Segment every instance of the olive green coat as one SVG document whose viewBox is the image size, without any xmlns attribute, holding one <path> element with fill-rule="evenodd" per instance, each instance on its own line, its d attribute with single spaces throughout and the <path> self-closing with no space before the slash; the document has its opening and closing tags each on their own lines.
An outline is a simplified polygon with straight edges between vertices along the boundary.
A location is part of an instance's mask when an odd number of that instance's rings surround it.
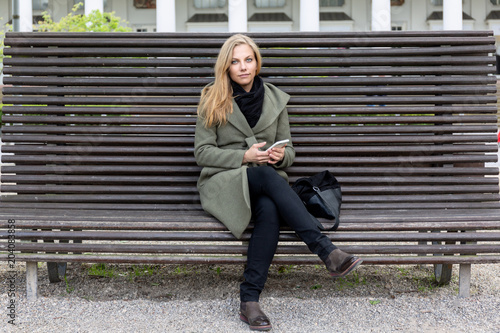
<svg viewBox="0 0 500 333">
<path fill-rule="evenodd" d="M 287 167 L 291 165 L 295 156 L 295 152 L 291 143 L 291 139 L 288 115 L 286 108 L 289 96 L 271 84 L 264 83 L 265 94 L 261 117 L 252 129 L 233 99 L 233 113 L 229 115 L 227 124 L 208 128 L 203 125 L 203 120 L 198 116 L 196 128 L 194 153 L 198 165 L 203 166 L 198 183 L 198 188 L 203 208 L 223 223 L 236 237 L 240 238 L 243 232 L 247 227 L 251 218 L 251 208 L 248 181 L 246 173 L 247 168 L 258 166 L 253 164 L 242 165 L 243 157 L 246 151 L 254 144 L 265 141 L 267 148 L 276 141 L 290 138 L 290 143 L 286 146 L 283 160 L 273 167 L 278 169 Z M 278 170 L 280 175 L 287 179 L 285 172 Z"/>
</svg>

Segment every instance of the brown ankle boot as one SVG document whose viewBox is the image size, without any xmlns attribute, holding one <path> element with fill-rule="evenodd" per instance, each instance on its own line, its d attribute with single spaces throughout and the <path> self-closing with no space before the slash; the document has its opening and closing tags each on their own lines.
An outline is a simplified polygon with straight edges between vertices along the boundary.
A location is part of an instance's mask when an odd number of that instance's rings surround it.
<svg viewBox="0 0 500 333">
<path fill-rule="evenodd" d="M 330 273 L 333 278 L 343 277 L 356 268 L 360 264 L 362 263 L 362 259 L 344 252 L 339 249 L 334 249 L 336 250 L 332 251 L 325 261 L 326 267 Z"/>
<path fill-rule="evenodd" d="M 269 319 L 260 308 L 259 302 L 241 302 L 240 309 L 240 319 L 245 323 L 249 324 L 251 330 L 266 331 L 273 329 L 271 323 Z"/>
</svg>

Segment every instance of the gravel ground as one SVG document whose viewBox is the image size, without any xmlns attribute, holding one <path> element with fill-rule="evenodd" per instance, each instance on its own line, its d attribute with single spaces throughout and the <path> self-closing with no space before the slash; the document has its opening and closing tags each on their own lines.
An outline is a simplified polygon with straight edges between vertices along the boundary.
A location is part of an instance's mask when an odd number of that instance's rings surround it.
<svg viewBox="0 0 500 333">
<path fill-rule="evenodd" d="M 10 270 L 3 261 L 0 270 L 0 279 L 3 291 L 0 295 L 1 318 L 0 332 L 124 332 L 249 332 L 249 327 L 238 319 L 239 302 L 238 293 L 242 270 L 242 266 L 164 265 L 159 266 L 109 265 L 103 267 L 87 264 L 69 263 L 66 282 L 49 284 L 45 264 L 39 264 L 39 300 L 28 303 L 25 297 L 25 263 L 16 263 L 16 297 L 8 294 Z M 451 285 L 438 288 L 432 281 L 432 266 L 362 266 L 345 279 L 331 280 L 323 266 L 273 266 L 260 302 L 273 323 L 273 332 L 500 332 L 500 265 L 473 265 L 472 271 L 471 298 L 458 298 L 458 266 L 455 270 Z M 9 324 L 6 310 L 10 300 L 15 300 L 15 326 Z"/>
</svg>

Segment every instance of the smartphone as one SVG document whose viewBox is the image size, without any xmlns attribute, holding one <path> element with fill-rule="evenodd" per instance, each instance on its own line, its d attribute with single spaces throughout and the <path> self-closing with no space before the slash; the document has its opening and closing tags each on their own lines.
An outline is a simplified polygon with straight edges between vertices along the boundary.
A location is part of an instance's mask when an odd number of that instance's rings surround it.
<svg viewBox="0 0 500 333">
<path fill-rule="evenodd" d="M 276 142 L 267 149 L 265 150 L 267 151 L 271 150 L 273 148 L 280 148 L 286 145 L 289 141 L 289 139 L 284 139 L 286 140 L 281 140 Z"/>
</svg>

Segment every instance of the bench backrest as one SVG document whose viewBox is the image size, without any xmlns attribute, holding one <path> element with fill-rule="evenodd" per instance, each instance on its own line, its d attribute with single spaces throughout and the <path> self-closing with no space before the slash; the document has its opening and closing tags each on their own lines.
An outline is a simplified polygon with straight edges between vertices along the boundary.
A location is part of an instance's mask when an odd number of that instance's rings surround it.
<svg viewBox="0 0 500 333">
<path fill-rule="evenodd" d="M 498 168 L 485 168 L 485 162 L 495 162 L 497 120 L 494 36 L 489 32 L 473 31 L 455 32 L 428 32 L 298 33 L 249 33 L 261 47 L 264 60 L 261 76 L 291 95 L 289 110 L 292 134 L 297 153 L 295 164 L 287 170 L 292 180 L 327 169 L 337 176 L 343 187 L 343 209 L 486 208 L 499 200 L 498 177 Z M 18 208 L 111 209 L 130 210 L 201 209 L 196 184 L 200 169 L 193 158 L 194 126 L 201 87 L 212 81 L 215 58 L 220 47 L 229 34 L 147 33 L 9 33 L 5 41 L 4 77 L 3 123 L 2 207 Z"/>
</svg>

